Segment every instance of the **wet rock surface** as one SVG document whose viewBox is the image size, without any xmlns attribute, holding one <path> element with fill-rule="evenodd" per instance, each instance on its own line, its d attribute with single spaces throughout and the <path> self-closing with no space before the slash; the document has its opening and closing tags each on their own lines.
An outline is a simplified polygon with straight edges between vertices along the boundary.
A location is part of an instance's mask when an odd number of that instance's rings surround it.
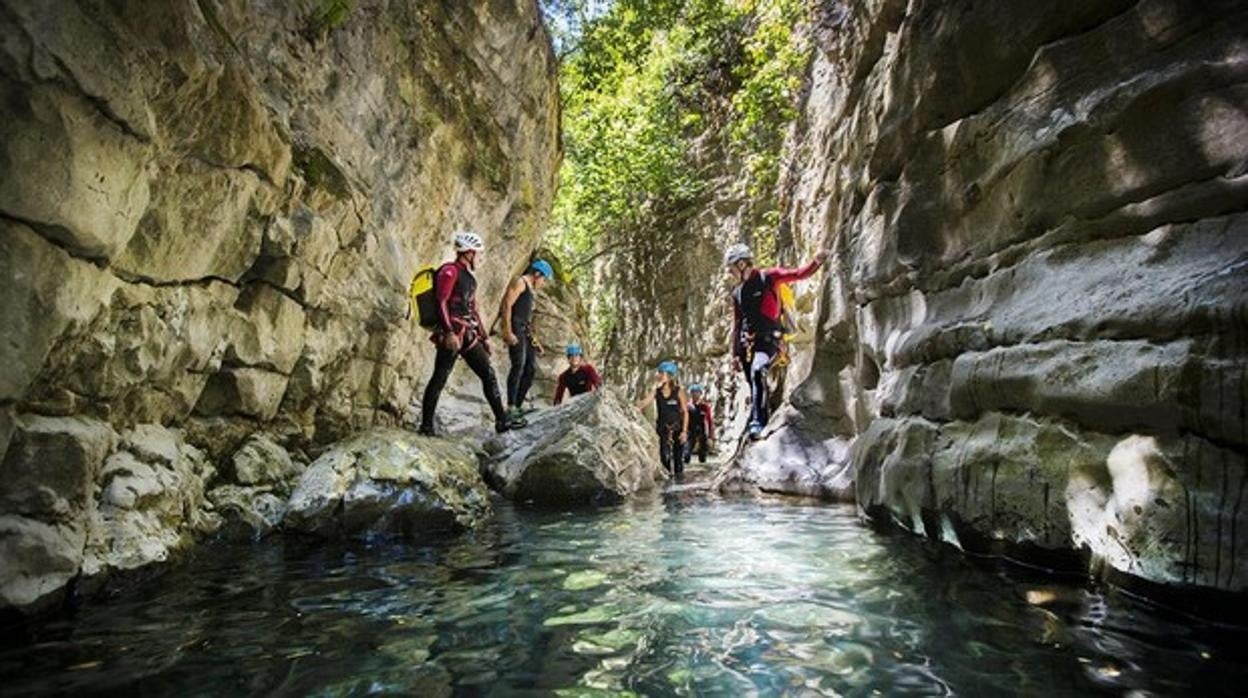
<svg viewBox="0 0 1248 698">
<path fill-rule="evenodd" d="M 475 452 L 462 443 L 447 439 L 426 437 L 394 428 L 369 431 L 337 444 L 310 464 L 299 478 L 287 503 L 283 526 L 289 530 L 326 535 L 376 533 L 399 533 L 412 536 L 430 532 L 462 530 L 477 525 L 490 510 L 488 492 L 478 472 Z"/>
<path fill-rule="evenodd" d="M 493 489 L 516 501 L 548 506 L 561 506 L 614 503 L 638 492 L 652 489 L 666 478 L 658 461 L 658 444 L 654 429 L 641 418 L 635 410 L 609 391 L 597 391 L 571 399 L 562 405 L 530 415 L 527 427 L 502 434 L 484 443 L 481 465 L 483 476 Z"/>
<path fill-rule="evenodd" d="M 19 479 L 3 486 L 2 605 L 24 605 L 78 574 L 161 559 L 189 531 L 199 531 L 204 485 L 232 528 L 259 534 L 276 523 L 284 480 L 253 481 L 230 460 L 252 432 L 279 434 L 282 448 L 316 448 L 371 427 L 411 422 L 413 397 L 428 377 L 433 347 L 407 315 L 407 285 L 415 268 L 447 258 L 451 231 L 466 226 L 484 234 L 490 255 L 478 274 L 480 297 L 494 300 L 532 251 L 550 206 L 559 156 L 557 95 L 552 51 L 534 3 L 524 0 L 483 3 L 343 3 L 344 11 L 327 13 L 316 3 L 34 3 L 0 1 L 0 327 L 0 455 Z M 167 427 L 178 446 L 150 452 L 111 448 L 78 431 L 87 422 L 117 441 Z M 483 410 L 471 375 L 460 370 L 443 402 L 474 420 Z M 59 446 L 34 419 L 65 419 L 57 433 L 78 446 Z M 78 455 L 52 468 L 67 447 Z"/>
<path fill-rule="evenodd" d="M 821 422 L 812 440 L 839 438 L 854 443 L 842 456 L 855 470 L 858 504 L 871 516 L 975 548 L 1077 552 L 1086 564 L 1165 584 L 1244 590 L 1242 529 L 1248 522 L 1243 489 L 1248 334 L 1243 319 L 1248 303 L 1248 220 L 1243 213 L 1247 124 L 1243 105 L 1245 6 L 1234 2 L 1192 3 L 1102 2 L 1083 6 L 878 3 L 838 12 L 825 9 L 792 171 L 791 227 L 799 240 L 832 248 L 831 272 L 821 291 L 818 344 L 809 365 L 789 369 L 790 402 Z M 1007 35 L 974 27 L 1014 26 Z"/>
</svg>

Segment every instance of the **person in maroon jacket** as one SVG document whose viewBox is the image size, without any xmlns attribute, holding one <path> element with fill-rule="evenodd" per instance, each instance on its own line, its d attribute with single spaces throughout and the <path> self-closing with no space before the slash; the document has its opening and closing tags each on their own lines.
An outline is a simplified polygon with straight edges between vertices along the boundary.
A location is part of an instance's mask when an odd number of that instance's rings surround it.
<svg viewBox="0 0 1248 698">
<path fill-rule="evenodd" d="M 421 422 L 418 433 L 435 436 L 434 419 L 438 400 L 458 356 L 462 357 L 481 382 L 484 395 L 494 415 L 496 432 L 503 432 L 518 426 L 509 422 L 502 403 L 497 379 L 491 366 L 485 328 L 477 309 L 475 294 L 477 282 L 473 273 L 477 254 L 484 249 L 481 236 L 464 230 L 455 234 L 453 240 L 456 259 L 441 266 L 435 274 L 434 288 L 438 306 L 438 324 L 430 339 L 437 347 L 433 373 L 425 389 L 422 401 Z"/>
<path fill-rule="evenodd" d="M 566 348 L 566 356 L 570 367 L 559 375 L 553 405 L 559 405 L 562 401 L 565 391 L 574 397 L 581 394 L 599 389 L 602 385 L 602 380 L 595 368 L 584 359 L 582 349 L 578 343 L 569 343 Z"/>
<path fill-rule="evenodd" d="M 688 390 L 689 396 L 688 406 L 689 412 L 689 435 L 685 443 L 684 456 L 686 466 L 691 462 L 693 454 L 697 453 L 700 463 L 705 463 L 714 438 L 714 423 L 711 403 L 705 400 L 705 390 L 702 385 L 696 383 L 689 386 Z"/>
<path fill-rule="evenodd" d="M 815 272 L 827 257 L 827 251 L 820 251 L 810 263 L 798 268 L 777 267 L 761 269 L 755 267 L 751 250 L 745 244 L 735 244 L 725 252 L 724 263 L 738 283 L 732 292 L 733 308 L 733 327 L 730 341 L 733 348 L 734 366 L 745 371 L 751 388 L 751 416 L 747 432 L 752 441 L 759 439 L 768 420 L 768 368 L 780 352 L 783 330 L 781 321 L 782 305 L 777 286 L 807 278 Z"/>
</svg>

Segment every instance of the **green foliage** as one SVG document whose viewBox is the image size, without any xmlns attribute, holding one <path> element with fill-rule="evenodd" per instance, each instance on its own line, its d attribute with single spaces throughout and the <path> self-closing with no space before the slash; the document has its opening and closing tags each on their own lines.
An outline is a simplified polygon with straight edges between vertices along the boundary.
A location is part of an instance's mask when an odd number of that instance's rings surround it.
<svg viewBox="0 0 1248 698">
<path fill-rule="evenodd" d="M 796 101 L 803 71 L 809 59 L 809 48 L 794 40 L 793 27 L 806 16 L 805 0 L 746 0 L 745 5 L 754 17 L 754 27 L 744 41 L 744 58 L 735 70 L 742 87 L 732 96 L 733 120 L 731 131 L 733 143 L 744 156 L 750 176 L 750 195 L 761 195 L 771 191 L 777 180 L 780 150 L 787 125 L 797 116 Z"/>
<path fill-rule="evenodd" d="M 740 167 L 747 195 L 759 200 L 764 214 L 775 188 L 784 133 L 796 115 L 796 98 L 809 53 L 794 35 L 807 13 L 806 0 L 617 0 L 604 6 L 602 0 L 545 0 L 545 15 L 566 29 L 556 32 L 562 54 L 560 70 L 565 156 L 549 242 L 573 269 L 594 308 L 615 308 L 613 281 L 585 274 L 576 268 L 600 255 L 624 253 L 639 257 L 660 257 L 709 195 L 710 178 Z M 612 318 L 596 323 L 594 341 L 600 346 L 614 324 L 614 312 Z M 615 277 L 641 274 L 645 271 L 626 268 Z M 755 224 L 774 224 L 763 214 Z M 568 35 L 567 27 L 574 27 L 580 34 Z"/>
</svg>

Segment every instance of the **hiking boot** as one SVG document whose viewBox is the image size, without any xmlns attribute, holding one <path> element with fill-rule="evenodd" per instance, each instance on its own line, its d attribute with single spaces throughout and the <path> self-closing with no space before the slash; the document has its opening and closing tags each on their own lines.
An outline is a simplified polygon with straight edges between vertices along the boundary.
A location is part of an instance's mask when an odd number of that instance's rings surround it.
<svg viewBox="0 0 1248 698">
<path fill-rule="evenodd" d="M 513 428 L 510 424 L 509 420 L 505 418 L 495 420 L 495 429 L 496 433 L 501 434 L 511 430 Z"/>
<path fill-rule="evenodd" d="M 506 421 L 510 429 L 517 429 L 525 427 L 529 424 L 523 416 L 515 415 L 513 416 L 509 416 Z"/>
<path fill-rule="evenodd" d="M 756 422 L 754 422 L 749 425 L 747 433 L 750 440 L 755 441 L 761 440 L 762 436 L 763 426 Z"/>
<path fill-rule="evenodd" d="M 421 424 L 417 430 L 417 433 L 424 436 L 435 437 L 439 436 L 439 435 L 433 426 L 429 425 Z"/>
</svg>

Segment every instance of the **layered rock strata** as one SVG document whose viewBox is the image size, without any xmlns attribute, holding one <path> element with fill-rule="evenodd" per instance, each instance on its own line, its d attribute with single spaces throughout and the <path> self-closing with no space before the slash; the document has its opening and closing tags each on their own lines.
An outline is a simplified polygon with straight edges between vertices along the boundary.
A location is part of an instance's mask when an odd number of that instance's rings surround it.
<svg viewBox="0 0 1248 698">
<path fill-rule="evenodd" d="M 831 247 L 832 272 L 821 288 L 817 349 L 789 370 L 790 403 L 802 412 L 803 423 L 780 422 L 771 440 L 805 450 L 830 442 L 829 463 L 855 471 L 857 502 L 867 514 L 962 545 L 1024 555 L 1072 550 L 1098 567 L 1153 582 L 1243 591 L 1248 583 L 1248 506 L 1244 506 L 1248 348 L 1248 109 L 1248 8 L 1241 3 L 1145 1 L 1089 3 L 879 3 L 823 6 L 814 28 L 818 45 L 790 170 L 792 231 L 800 248 Z"/>
<path fill-rule="evenodd" d="M 202 489 L 222 483 L 252 489 L 274 485 L 236 473 L 213 480 L 254 432 L 267 432 L 295 453 L 375 425 L 395 425 L 411 418 L 413 396 L 426 378 L 431 346 L 407 317 L 406 286 L 415 267 L 447 257 L 449 232 L 464 225 L 482 232 L 489 248 L 479 276 L 481 298 L 496 299 L 507 279 L 526 262 L 550 205 L 558 159 L 558 106 L 551 49 L 533 0 L 480 3 L 254 3 L 34 2 L 0 1 L 0 244 L 0 450 L 4 470 L 0 479 L 0 606 L 26 606 L 52 595 L 73 577 L 156 557 L 208 522 Z M 452 383 L 447 413 L 474 416 L 481 402 Z M 133 446 L 136 433 L 166 429 L 160 452 Z M 214 502 L 238 510 L 241 493 L 215 489 Z M 129 530 L 147 530 L 154 547 L 130 546 Z"/>
</svg>

